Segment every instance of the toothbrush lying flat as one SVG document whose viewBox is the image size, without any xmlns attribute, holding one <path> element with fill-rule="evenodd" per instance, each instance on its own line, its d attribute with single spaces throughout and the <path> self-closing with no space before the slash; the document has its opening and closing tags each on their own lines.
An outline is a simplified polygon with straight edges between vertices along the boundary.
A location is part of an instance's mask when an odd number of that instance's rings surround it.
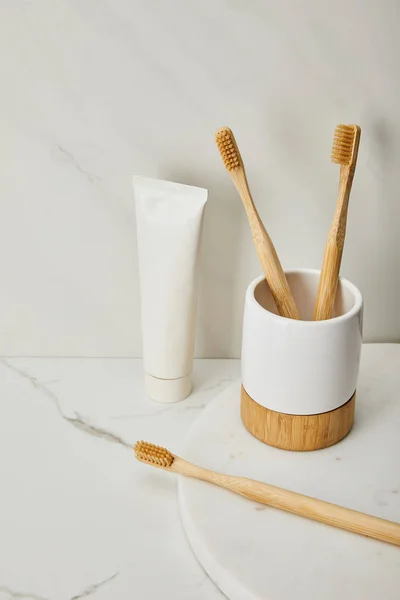
<svg viewBox="0 0 400 600">
<path fill-rule="evenodd" d="M 333 526 L 376 539 L 400 546 L 400 524 L 362 513 L 280 488 L 246 478 L 221 474 L 201 468 L 174 455 L 166 449 L 143 441 L 138 441 L 133 448 L 136 458 L 140 461 L 165 470 L 205 481 L 230 490 L 251 500 L 318 521 Z"/>
<path fill-rule="evenodd" d="M 251 195 L 246 176 L 243 162 L 233 134 L 229 128 L 223 127 L 218 130 L 215 135 L 217 145 L 226 168 L 232 179 L 245 207 L 256 249 L 266 278 L 280 315 L 294 319 L 300 319 L 299 314 L 293 297 L 284 273 L 274 246 L 260 218 Z"/>
<path fill-rule="evenodd" d="M 331 158 L 333 162 L 340 164 L 340 178 L 339 191 L 335 214 L 327 239 L 314 314 L 314 320 L 325 320 L 331 318 L 334 306 L 345 237 L 348 206 L 351 189 L 356 166 L 361 130 L 357 125 L 338 125 L 335 132 Z"/>
</svg>

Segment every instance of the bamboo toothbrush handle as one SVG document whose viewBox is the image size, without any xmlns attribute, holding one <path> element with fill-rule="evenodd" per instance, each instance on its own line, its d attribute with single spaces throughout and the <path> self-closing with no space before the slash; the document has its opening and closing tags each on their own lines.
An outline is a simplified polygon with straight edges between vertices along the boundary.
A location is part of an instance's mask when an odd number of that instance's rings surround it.
<svg viewBox="0 0 400 600">
<path fill-rule="evenodd" d="M 337 205 L 333 221 L 328 233 L 321 272 L 317 297 L 314 313 L 314 320 L 323 320 L 330 319 L 333 313 L 344 245 L 345 239 L 348 205 L 354 173 L 349 167 L 342 166 L 340 170 L 340 178 L 339 191 Z"/>
<path fill-rule="evenodd" d="M 232 491 L 254 501 L 317 521 L 336 527 L 389 543 L 400 546 L 400 524 L 342 507 L 277 487 L 245 478 L 220 474 L 198 467 L 177 457 L 171 469 L 182 474 L 209 482 Z"/>
<path fill-rule="evenodd" d="M 247 215 L 257 253 L 264 273 L 280 315 L 292 319 L 300 319 L 299 313 L 273 243 L 264 226 L 253 201 L 247 182 L 245 174 L 240 171 L 231 175 L 246 210 Z"/>
<path fill-rule="evenodd" d="M 278 256 L 272 241 L 255 208 L 255 213 L 247 212 L 253 239 L 260 262 L 264 273 L 277 307 L 279 314 L 285 317 L 299 320 L 300 316 Z"/>
</svg>

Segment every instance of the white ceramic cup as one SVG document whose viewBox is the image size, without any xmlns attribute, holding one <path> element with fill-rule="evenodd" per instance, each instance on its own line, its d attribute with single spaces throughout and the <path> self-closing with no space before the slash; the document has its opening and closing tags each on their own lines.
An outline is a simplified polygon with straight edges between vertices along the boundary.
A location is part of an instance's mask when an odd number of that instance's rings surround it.
<svg viewBox="0 0 400 600">
<path fill-rule="evenodd" d="M 242 350 L 242 383 L 248 395 L 259 404 L 271 410 L 287 414 L 302 415 L 318 414 L 334 410 L 349 401 L 356 390 L 362 341 L 362 326 L 363 304 L 361 293 L 352 283 L 344 279 L 339 280 L 333 319 L 323 321 L 312 321 L 313 313 L 320 275 L 320 271 L 311 269 L 293 269 L 285 272 L 302 320 L 292 320 L 279 315 L 266 280 L 263 276 L 254 280 L 247 289 L 244 316 Z"/>
</svg>

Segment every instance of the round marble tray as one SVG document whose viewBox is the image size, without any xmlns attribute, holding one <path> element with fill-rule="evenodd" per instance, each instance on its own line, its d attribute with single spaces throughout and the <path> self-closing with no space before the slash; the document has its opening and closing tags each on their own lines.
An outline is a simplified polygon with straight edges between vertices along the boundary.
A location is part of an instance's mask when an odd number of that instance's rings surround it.
<svg viewBox="0 0 400 600">
<path fill-rule="evenodd" d="M 203 482 L 179 477 L 179 500 L 182 519 L 189 541 L 196 556 L 216 585 L 232 600 L 310 600 L 322 598 L 326 600 L 367 600 L 379 598 L 398 600 L 400 587 L 400 548 L 343 531 L 252 502 L 230 492 Z M 192 426 L 180 455 L 204 467 L 231 474 L 246 476 L 392 520 L 400 522 L 400 404 L 397 393 L 383 397 L 359 394 L 355 426 L 347 438 L 333 447 L 310 453 L 288 452 L 267 446 L 254 438 L 246 431 L 240 420 L 240 385 L 239 381 L 215 399 Z"/>
</svg>

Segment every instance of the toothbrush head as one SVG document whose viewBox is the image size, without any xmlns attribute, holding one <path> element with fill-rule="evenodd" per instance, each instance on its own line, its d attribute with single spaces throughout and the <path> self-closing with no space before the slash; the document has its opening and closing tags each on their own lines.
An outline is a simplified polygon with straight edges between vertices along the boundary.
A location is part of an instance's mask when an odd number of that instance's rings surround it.
<svg viewBox="0 0 400 600">
<path fill-rule="evenodd" d="M 355 125 L 347 125 L 339 124 L 335 130 L 331 158 L 332 161 L 343 166 L 350 166 L 354 167 L 357 159 L 358 149 L 361 130 L 359 126 Z"/>
<path fill-rule="evenodd" d="M 232 131 L 227 127 L 223 127 L 218 129 L 215 135 L 215 140 L 225 166 L 228 171 L 239 170 L 237 169 L 243 168 L 243 162 L 237 145 Z"/>
<path fill-rule="evenodd" d="M 175 456 L 165 448 L 143 441 L 137 441 L 133 448 L 136 458 L 140 461 L 160 468 L 167 469 L 172 466 Z"/>
</svg>

